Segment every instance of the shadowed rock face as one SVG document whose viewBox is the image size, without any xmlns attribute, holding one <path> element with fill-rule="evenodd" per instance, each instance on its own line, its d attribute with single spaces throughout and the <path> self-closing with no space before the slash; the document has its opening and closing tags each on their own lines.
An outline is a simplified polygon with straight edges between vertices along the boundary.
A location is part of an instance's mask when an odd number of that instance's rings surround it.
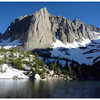
<svg viewBox="0 0 100 100">
<path fill-rule="evenodd" d="M 54 16 L 49 14 L 46 8 L 42 8 L 40 11 L 36 12 L 31 15 L 22 16 L 11 23 L 11 24 L 6 31 L 3 36 L 4 39 L 7 39 L 9 36 L 11 39 L 11 41 L 18 39 L 20 39 L 23 44 L 24 49 L 28 51 L 29 50 L 31 50 L 39 48 L 48 48 L 52 46 L 52 43 L 56 41 L 56 38 L 60 40 L 64 43 L 68 42 L 70 43 L 74 41 L 78 41 L 82 40 L 82 37 L 91 39 L 96 39 L 97 37 L 98 36 L 91 31 L 93 31 L 100 32 L 100 29 L 90 25 L 91 26 L 86 26 L 85 23 L 82 22 L 78 19 L 73 20 L 75 21 L 71 21 L 65 18 L 66 17 L 58 16 Z"/>
<path fill-rule="evenodd" d="M 0 33 L 0 42 L 2 38 L 2 33 Z"/>
</svg>

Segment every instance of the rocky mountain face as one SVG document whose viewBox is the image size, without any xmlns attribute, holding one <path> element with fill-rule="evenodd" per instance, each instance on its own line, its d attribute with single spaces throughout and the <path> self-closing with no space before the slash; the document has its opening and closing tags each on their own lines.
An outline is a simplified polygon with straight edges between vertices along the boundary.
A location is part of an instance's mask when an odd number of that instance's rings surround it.
<svg viewBox="0 0 100 100">
<path fill-rule="evenodd" d="M 40 11 L 36 12 L 31 15 L 22 16 L 11 23 L 11 24 L 6 31 L 3 36 L 3 39 L 11 38 L 11 41 L 13 41 L 19 38 L 21 43 L 22 41 L 24 49 L 28 51 L 29 50 L 31 50 L 39 48 L 48 48 L 52 46 L 52 43 L 56 41 L 56 39 L 58 39 L 64 43 L 68 43 L 66 42 L 72 43 L 74 41 L 81 41 L 83 37 L 84 38 L 92 40 L 97 39 L 98 36 L 92 31 L 99 32 L 100 32 L 100 28 L 96 28 L 95 26 L 91 25 L 87 26 L 86 24 L 82 22 L 78 19 L 76 19 L 73 21 L 70 20 L 62 16 L 56 16 L 49 14 L 46 8 L 42 8 Z"/>
<path fill-rule="evenodd" d="M 0 33 L 0 42 L 2 38 L 2 33 Z"/>
<path fill-rule="evenodd" d="M 87 27 L 85 23 L 82 22 L 78 19 L 73 20 L 75 21 L 71 21 L 63 17 L 59 16 L 50 16 L 50 20 L 52 28 L 51 29 L 53 34 L 54 34 L 59 37 L 59 41 L 60 40 L 64 43 L 68 42 L 71 43 L 74 41 L 78 41 L 82 40 L 83 37 L 87 39 L 88 38 L 92 40 L 97 38 L 97 35 L 92 32 L 96 30 L 94 28 L 92 29 L 91 27 Z"/>
<path fill-rule="evenodd" d="M 46 48 L 50 47 L 50 46 L 52 43 L 52 39 L 51 24 L 49 20 L 49 14 L 46 9 L 47 8 L 44 8 L 40 10 L 40 11 L 28 16 L 24 16 L 17 19 L 13 22 L 11 24 L 8 28 L 6 32 L 4 34 L 4 38 L 6 38 L 10 37 L 12 42 L 14 40 L 16 39 L 19 39 L 20 37 L 21 42 L 22 42 L 25 49 L 26 50 L 30 50 L 38 48 Z"/>
</svg>

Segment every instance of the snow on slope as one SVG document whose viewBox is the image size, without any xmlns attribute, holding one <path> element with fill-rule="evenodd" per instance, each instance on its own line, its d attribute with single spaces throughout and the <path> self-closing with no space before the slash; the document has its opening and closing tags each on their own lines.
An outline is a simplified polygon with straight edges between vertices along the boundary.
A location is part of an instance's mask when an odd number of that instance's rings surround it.
<svg viewBox="0 0 100 100">
<path fill-rule="evenodd" d="M 8 49 L 12 47 L 16 47 L 22 44 L 22 42 L 21 44 L 19 39 L 15 40 L 12 42 L 10 42 L 10 38 L 9 38 L 5 40 L 1 40 L 0 45 L 0 49 L 2 45 L 3 46 L 4 46 L 5 49 Z"/>
<path fill-rule="evenodd" d="M 87 44 L 91 42 L 92 41 L 88 39 L 84 39 L 84 37 L 82 42 L 78 42 L 74 41 L 73 43 L 66 43 L 66 45 L 61 42 L 61 41 L 57 39 L 55 43 L 53 43 L 53 48 L 61 47 L 70 48 L 77 48 L 82 46 L 82 47 L 87 45 Z"/>
<path fill-rule="evenodd" d="M 0 78 L 13 78 L 13 76 L 18 76 L 18 78 L 25 78 L 26 79 L 30 77 L 28 77 L 23 73 L 26 71 L 23 71 L 10 67 L 9 68 L 7 64 L 3 64 L 2 66 L 2 70 L 6 72 L 1 73 L 0 71 Z"/>
<path fill-rule="evenodd" d="M 96 40 L 91 41 L 91 40 L 83 38 L 83 41 L 82 42 L 78 42 L 74 41 L 73 43 L 66 43 L 66 45 L 62 43 L 62 42 L 57 39 L 55 43 L 53 43 L 53 50 L 51 52 L 51 56 L 54 57 L 66 58 L 72 60 L 74 60 L 80 63 L 80 64 L 84 63 L 88 65 L 92 65 L 93 63 L 94 58 L 98 57 L 100 54 L 100 50 L 99 52 L 100 48 L 100 33 L 95 32 L 93 33 L 98 34 L 98 39 Z M 88 51 L 91 53 L 82 54 L 86 52 L 87 52 Z M 84 47 L 83 49 L 79 47 Z M 91 52 L 91 50 L 93 51 L 95 52 Z"/>
</svg>

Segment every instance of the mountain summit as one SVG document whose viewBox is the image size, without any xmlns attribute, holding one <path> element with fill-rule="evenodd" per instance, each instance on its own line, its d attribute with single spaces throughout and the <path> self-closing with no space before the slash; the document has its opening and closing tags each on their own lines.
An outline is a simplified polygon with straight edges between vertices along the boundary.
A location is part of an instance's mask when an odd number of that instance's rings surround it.
<svg viewBox="0 0 100 100">
<path fill-rule="evenodd" d="M 31 15 L 27 15 L 19 17 L 19 18 L 14 20 L 3 35 L 3 39 L 7 39 L 10 38 L 10 41 L 13 42 L 15 40 L 20 39 L 21 44 L 22 42 L 22 46 L 26 51 L 42 48 L 50 48 L 52 46 L 53 42 L 56 42 L 56 38 L 57 39 L 64 43 L 71 43 L 75 41 L 82 41 L 83 38 L 93 40 L 98 38 L 98 35 L 93 32 L 100 32 L 100 28 L 96 28 L 95 26 L 91 25 L 87 26 L 86 24 L 82 22 L 78 19 L 76 19 L 73 21 L 70 20 L 62 16 L 56 16 L 49 14 L 46 8 L 45 7 L 41 9 L 39 10 L 41 11 L 36 12 Z"/>
</svg>

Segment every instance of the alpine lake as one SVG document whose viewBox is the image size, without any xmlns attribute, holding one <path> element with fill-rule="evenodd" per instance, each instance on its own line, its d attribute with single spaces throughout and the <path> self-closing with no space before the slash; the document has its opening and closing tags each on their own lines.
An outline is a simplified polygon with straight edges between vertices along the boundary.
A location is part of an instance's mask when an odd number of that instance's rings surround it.
<svg viewBox="0 0 100 100">
<path fill-rule="evenodd" d="M 4 79 L 0 79 L 0 98 L 100 98 L 100 81 L 69 81 L 60 79 L 50 80 L 31 80 L 27 79 L 27 80 L 24 79 L 20 80 Z"/>
</svg>

